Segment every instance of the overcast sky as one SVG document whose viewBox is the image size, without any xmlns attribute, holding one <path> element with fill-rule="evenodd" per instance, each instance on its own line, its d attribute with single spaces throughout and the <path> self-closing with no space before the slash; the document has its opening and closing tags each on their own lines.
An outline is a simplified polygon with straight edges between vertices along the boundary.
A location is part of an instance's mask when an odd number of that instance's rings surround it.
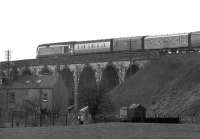
<svg viewBox="0 0 200 139">
<path fill-rule="evenodd" d="M 196 31 L 200 31 L 200 0 L 120 0 L 0 0 L 0 61 L 5 61 L 5 50 L 9 49 L 12 51 L 11 56 L 12 61 L 13 60 L 36 58 L 36 49 L 39 44 L 55 42 L 87 40 L 131 36 L 163 34 L 178 33 Z"/>
</svg>

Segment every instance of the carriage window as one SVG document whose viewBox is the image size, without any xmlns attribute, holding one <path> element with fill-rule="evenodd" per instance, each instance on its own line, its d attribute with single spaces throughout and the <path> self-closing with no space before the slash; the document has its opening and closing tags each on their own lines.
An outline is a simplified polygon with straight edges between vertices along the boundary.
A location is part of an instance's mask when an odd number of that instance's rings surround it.
<svg viewBox="0 0 200 139">
<path fill-rule="evenodd" d="M 97 45 L 97 43 L 94 43 L 93 46 L 95 49 Z"/>
</svg>

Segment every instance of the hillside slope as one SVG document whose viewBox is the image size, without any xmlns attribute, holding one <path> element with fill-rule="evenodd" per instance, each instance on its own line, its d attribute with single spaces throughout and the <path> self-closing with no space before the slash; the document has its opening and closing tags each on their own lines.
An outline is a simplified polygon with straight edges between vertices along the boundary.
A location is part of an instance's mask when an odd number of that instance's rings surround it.
<svg viewBox="0 0 200 139">
<path fill-rule="evenodd" d="M 174 116 L 175 115 L 181 115 L 194 116 L 200 114 L 200 55 L 195 55 L 189 54 L 182 56 L 174 55 L 168 56 L 164 56 L 157 60 L 152 61 L 142 69 L 134 75 L 128 79 L 122 84 L 114 89 L 109 94 L 111 101 L 115 108 L 116 112 L 119 112 L 119 107 L 129 105 L 133 103 L 138 103 L 144 105 L 147 109 L 147 115 L 153 114 L 168 115 Z"/>
</svg>

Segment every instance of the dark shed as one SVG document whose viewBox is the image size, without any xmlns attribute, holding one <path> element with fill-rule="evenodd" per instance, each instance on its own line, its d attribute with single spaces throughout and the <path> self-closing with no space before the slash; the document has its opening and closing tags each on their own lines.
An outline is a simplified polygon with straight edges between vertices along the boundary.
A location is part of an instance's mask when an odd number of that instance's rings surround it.
<svg viewBox="0 0 200 139">
<path fill-rule="evenodd" d="M 146 108 L 139 104 L 131 104 L 128 109 L 128 120 L 131 121 L 137 121 L 135 122 L 139 121 L 137 122 L 144 121 L 146 114 Z"/>
</svg>

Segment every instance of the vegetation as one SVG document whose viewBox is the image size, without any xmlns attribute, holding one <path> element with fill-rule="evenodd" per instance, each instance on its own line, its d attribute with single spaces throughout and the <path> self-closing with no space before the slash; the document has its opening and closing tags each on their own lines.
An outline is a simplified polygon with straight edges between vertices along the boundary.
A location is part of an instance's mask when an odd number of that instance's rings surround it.
<svg viewBox="0 0 200 139">
<path fill-rule="evenodd" d="M 173 55 L 170 56 L 163 56 L 161 59 L 153 60 L 143 69 L 139 71 L 133 76 L 128 79 L 122 84 L 114 89 L 109 94 L 111 101 L 115 108 L 115 110 L 118 114 L 120 106 L 125 106 L 129 105 L 133 103 L 137 103 L 141 104 L 147 108 L 147 115 L 151 115 L 153 113 L 158 115 L 175 116 L 179 115 L 182 116 L 198 116 L 200 113 L 200 94 L 199 88 L 200 84 L 200 68 L 199 61 L 200 55 L 191 55 L 189 56 L 185 55 L 183 56 Z"/>
<path fill-rule="evenodd" d="M 22 72 L 22 74 L 23 76 L 32 75 L 31 70 L 27 67 L 25 67 Z"/>
<path fill-rule="evenodd" d="M 110 104 L 110 100 L 106 93 L 104 93 L 101 91 L 89 88 L 83 88 L 85 89 L 81 92 L 84 94 L 79 95 L 79 105 L 82 106 L 88 106 L 89 108 L 89 113 L 90 113 L 93 120 L 94 121 L 104 120 L 101 118 L 105 118 L 107 114 L 111 114 L 113 110 L 113 107 L 111 103 Z"/>
<path fill-rule="evenodd" d="M 99 115 L 104 115 L 105 111 L 105 110 L 110 108 L 106 97 L 106 91 L 109 92 L 103 88 L 98 88 L 96 83 L 95 74 L 92 68 L 88 66 L 89 67 L 85 67 L 80 76 L 79 83 L 78 97 L 79 107 L 80 108 L 87 106 L 89 107 L 89 113 L 90 113 L 93 120 L 95 121 L 98 119 Z M 108 107 L 105 107 L 106 106 Z"/>
<path fill-rule="evenodd" d="M 141 124 L 133 123 L 135 124 L 129 123 L 104 123 L 100 124 L 94 124 L 78 126 L 72 126 L 64 127 L 60 126 L 52 128 L 47 127 L 23 128 L 12 128 L 14 129 L 7 128 L 1 129 L 1 133 L 0 137 L 4 139 L 11 138 L 13 139 L 18 138 L 30 139 L 34 138 L 41 139 L 47 138 L 68 139 L 91 139 L 89 138 L 96 139 L 189 139 L 196 139 L 200 138 L 199 130 L 200 126 L 200 125 L 196 124 Z"/>
<path fill-rule="evenodd" d="M 17 80 L 17 79 L 19 76 L 19 74 L 16 66 L 12 66 L 12 69 L 10 73 L 11 80 L 13 81 Z"/>
<path fill-rule="evenodd" d="M 32 113 L 37 113 L 40 106 L 40 104 L 39 99 L 35 99 L 33 100 L 24 100 L 23 105 L 20 107 L 23 109 L 27 112 Z"/>
<path fill-rule="evenodd" d="M 43 65 L 45 66 L 41 69 L 40 74 L 42 74 L 47 75 L 51 73 L 48 67 L 46 66 L 48 65 Z"/>
<path fill-rule="evenodd" d="M 68 95 L 69 93 L 68 97 L 69 95 L 68 102 L 69 102 L 68 105 L 73 105 L 74 103 L 74 88 L 73 90 L 74 86 L 73 73 L 69 70 L 71 69 L 66 68 L 64 69 L 63 70 L 59 72 L 62 78 L 63 79 L 68 90 Z"/>
</svg>

